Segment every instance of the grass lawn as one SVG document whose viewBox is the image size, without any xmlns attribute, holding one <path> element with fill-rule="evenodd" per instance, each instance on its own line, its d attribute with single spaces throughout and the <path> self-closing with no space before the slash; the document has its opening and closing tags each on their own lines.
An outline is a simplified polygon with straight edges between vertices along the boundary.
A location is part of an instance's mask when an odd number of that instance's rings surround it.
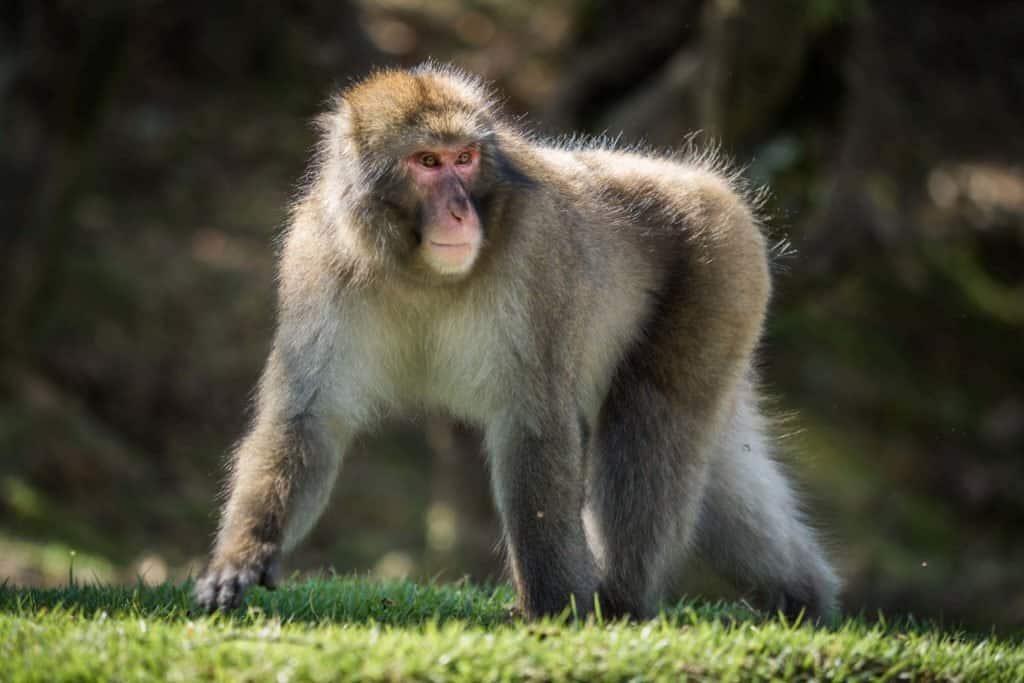
<svg viewBox="0 0 1024 683">
<path fill-rule="evenodd" d="M 0 682 L 115 679 L 121 681 L 323 681 L 346 680 L 374 681 L 663 680 L 877 680 L 1024 681 L 1024 642 L 943 630 L 935 625 L 848 620 L 830 629 L 788 624 L 732 604 L 684 603 L 667 610 L 660 619 L 642 624 L 606 623 L 575 624 L 571 618 L 527 624 L 510 615 L 511 593 L 507 587 L 432 586 L 341 577 L 286 584 L 275 592 L 251 591 L 245 611 L 229 616 L 202 617 L 191 610 L 187 588 L 172 586 L 126 588 L 73 585 L 62 589 L 36 590 L 0 586 Z"/>
</svg>

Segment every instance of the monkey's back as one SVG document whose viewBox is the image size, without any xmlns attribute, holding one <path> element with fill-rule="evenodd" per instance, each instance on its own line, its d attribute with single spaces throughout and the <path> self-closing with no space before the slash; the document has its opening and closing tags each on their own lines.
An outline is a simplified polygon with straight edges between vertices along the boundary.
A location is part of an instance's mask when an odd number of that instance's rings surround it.
<svg viewBox="0 0 1024 683">
<path fill-rule="evenodd" d="M 613 149 L 544 147 L 537 149 L 544 190 L 527 201 L 539 217 L 559 216 L 562 223 L 557 229 L 534 231 L 523 256 L 534 261 L 531 277 L 551 279 L 528 289 L 558 303 L 538 308 L 557 312 L 543 324 L 555 331 L 547 337 L 579 354 L 571 361 L 588 384 L 586 412 L 596 415 L 616 372 L 628 356 L 650 354 L 652 332 L 687 335 L 694 325 L 733 327 L 741 338 L 758 337 L 769 292 L 767 248 L 749 202 L 728 174 L 706 159 L 657 158 Z M 686 326 L 664 320 L 668 310 L 676 314 L 683 309 Z M 745 347 L 741 353 L 749 355 L 753 347 Z"/>
</svg>

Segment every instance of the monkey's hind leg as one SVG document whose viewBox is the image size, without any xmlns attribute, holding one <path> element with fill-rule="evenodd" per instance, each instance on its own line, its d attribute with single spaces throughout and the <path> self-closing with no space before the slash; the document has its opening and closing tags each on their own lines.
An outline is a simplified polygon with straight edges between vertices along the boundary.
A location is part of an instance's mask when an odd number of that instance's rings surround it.
<svg viewBox="0 0 1024 683">
<path fill-rule="evenodd" d="M 594 446 L 594 466 L 590 506 L 595 513 L 600 540 L 604 550 L 604 576 L 599 595 L 603 615 L 613 618 L 623 617 L 648 618 L 653 616 L 680 554 L 691 545 L 707 473 L 706 463 L 694 444 L 675 427 L 679 419 L 674 403 L 654 385 L 630 372 L 628 381 L 621 375 L 603 408 Z"/>
<path fill-rule="evenodd" d="M 835 608 L 840 582 L 825 556 L 814 531 L 804 521 L 795 495 L 779 466 L 772 458 L 753 394 L 750 390 L 741 398 L 735 414 L 725 428 L 711 463 L 705 498 L 697 534 L 698 551 L 711 567 L 742 589 L 752 589 L 763 607 L 795 616 L 803 612 L 806 618 L 819 619 L 829 616 Z"/>
</svg>

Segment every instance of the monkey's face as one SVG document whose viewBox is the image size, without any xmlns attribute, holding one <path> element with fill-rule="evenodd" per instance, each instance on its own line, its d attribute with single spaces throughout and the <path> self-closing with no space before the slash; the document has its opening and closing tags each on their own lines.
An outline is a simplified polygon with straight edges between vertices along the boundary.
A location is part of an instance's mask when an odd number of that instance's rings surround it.
<svg viewBox="0 0 1024 683">
<path fill-rule="evenodd" d="M 388 71 L 373 76 L 342 93 L 334 120 L 343 166 L 353 172 L 347 177 L 357 219 L 353 227 L 361 234 L 368 255 L 389 269 L 422 284 L 446 284 L 460 281 L 484 266 L 483 251 L 499 237 L 501 222 L 496 220 L 513 167 L 504 148 L 492 100 L 483 85 L 468 78 L 426 68 L 414 72 Z"/>
<path fill-rule="evenodd" d="M 402 160 L 421 208 L 420 215 L 418 256 L 429 269 L 442 276 L 456 277 L 468 274 L 477 260 L 483 240 L 481 221 L 471 195 L 481 173 L 481 153 L 476 145 L 456 145 L 452 146 L 434 146 L 418 151 Z"/>
</svg>

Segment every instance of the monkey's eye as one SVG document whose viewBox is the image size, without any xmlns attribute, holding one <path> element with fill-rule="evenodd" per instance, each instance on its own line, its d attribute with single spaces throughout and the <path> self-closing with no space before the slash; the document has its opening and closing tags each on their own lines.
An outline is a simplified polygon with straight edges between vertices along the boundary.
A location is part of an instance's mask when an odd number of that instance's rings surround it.
<svg viewBox="0 0 1024 683">
<path fill-rule="evenodd" d="M 432 168 L 437 166 L 441 163 L 438 158 L 435 154 L 429 153 L 421 155 L 420 160 L 421 165 L 425 167 Z"/>
<path fill-rule="evenodd" d="M 472 159 L 472 154 L 468 151 L 462 151 L 456 158 L 455 163 L 459 165 L 464 165 L 470 163 Z"/>
</svg>

